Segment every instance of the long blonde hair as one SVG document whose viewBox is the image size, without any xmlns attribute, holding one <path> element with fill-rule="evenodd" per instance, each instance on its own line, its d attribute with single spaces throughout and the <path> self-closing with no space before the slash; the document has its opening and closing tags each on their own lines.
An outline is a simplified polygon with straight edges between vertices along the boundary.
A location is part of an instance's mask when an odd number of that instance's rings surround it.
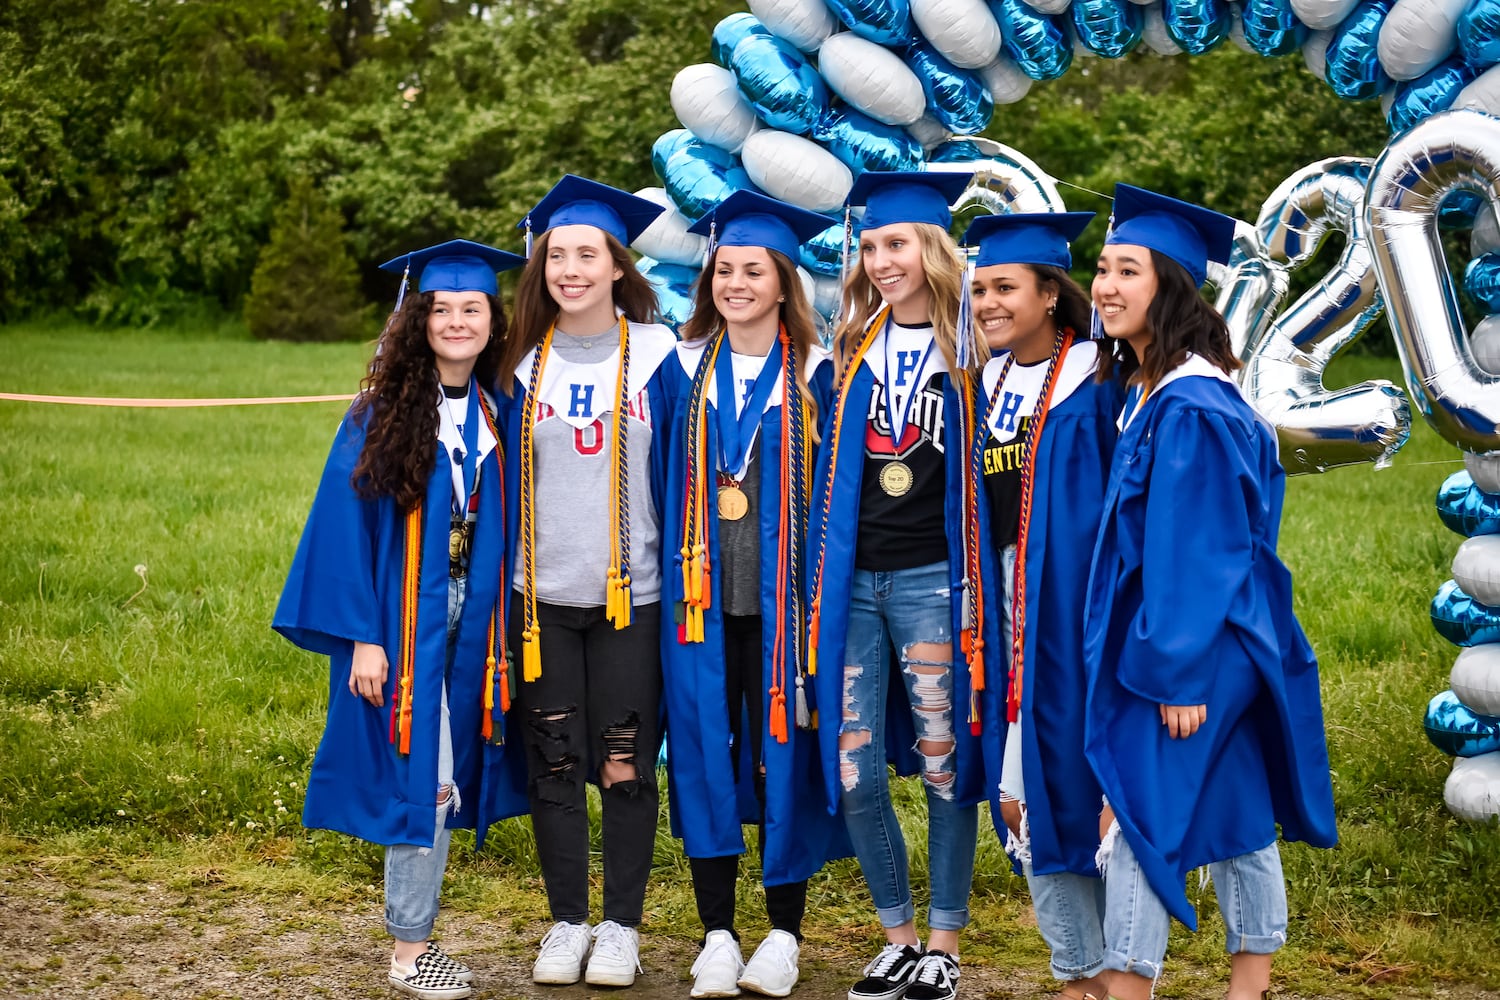
<svg viewBox="0 0 1500 1000">
<path fill-rule="evenodd" d="M 919 242 L 925 279 L 930 291 L 930 317 L 934 330 L 934 337 L 950 371 L 956 371 L 957 322 L 965 275 L 964 266 L 955 243 L 945 229 L 929 223 L 911 223 Z M 866 272 L 861 259 L 851 270 L 842 293 L 848 311 L 834 337 L 834 356 L 837 373 L 842 373 L 862 338 L 869 323 L 882 307 L 883 301 L 876 286 Z M 978 342 L 971 368 L 976 371 L 989 357 L 981 338 Z"/>
</svg>

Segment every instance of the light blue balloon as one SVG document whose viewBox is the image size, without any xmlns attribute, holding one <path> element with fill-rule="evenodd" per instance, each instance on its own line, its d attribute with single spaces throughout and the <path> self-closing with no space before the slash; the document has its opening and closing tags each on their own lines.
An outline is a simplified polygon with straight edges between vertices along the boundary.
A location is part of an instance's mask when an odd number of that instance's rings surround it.
<svg viewBox="0 0 1500 1000">
<path fill-rule="evenodd" d="M 740 41 L 752 35 L 771 37 L 772 33 L 750 12 L 737 12 L 724 17 L 713 29 L 711 41 L 711 52 L 714 62 L 725 68 L 729 68 L 733 51 Z"/>
<path fill-rule="evenodd" d="M 989 91 L 979 76 L 954 66 L 926 42 L 916 42 L 907 49 L 906 61 L 921 82 L 927 99 L 927 111 L 951 132 L 962 134 L 978 133 L 988 125 L 993 113 L 993 103 Z"/>
<path fill-rule="evenodd" d="M 903 46 L 916 37 L 911 20 L 909 0 L 825 0 L 829 8 L 857 35 L 886 46 Z"/>
<path fill-rule="evenodd" d="M 1457 22 L 1458 49 L 1468 64 L 1478 70 L 1500 63 L 1500 0 L 1470 0 Z"/>
<path fill-rule="evenodd" d="M 1454 189 L 1447 193 L 1439 204 L 1438 211 L 1438 221 L 1440 229 L 1449 230 L 1463 230 L 1472 229 L 1479 212 L 1487 203 L 1486 199 L 1475 191 L 1464 189 Z"/>
<path fill-rule="evenodd" d="M 1232 18 L 1228 4 L 1222 0 L 1164 0 L 1162 11 L 1163 20 L 1169 36 L 1189 55 L 1201 55 L 1219 46 L 1228 38 Z"/>
<path fill-rule="evenodd" d="M 1500 718 L 1475 713 L 1462 703 L 1454 692 L 1450 690 L 1440 693 L 1431 699 L 1424 715 L 1424 728 L 1430 741 L 1442 752 L 1459 757 L 1469 757 L 1500 750 Z"/>
<path fill-rule="evenodd" d="M 1444 638 L 1455 645 L 1465 647 L 1500 641 L 1500 609 L 1481 604 L 1465 593 L 1454 580 L 1450 580 L 1442 585 L 1431 602 L 1430 615 L 1435 630 Z"/>
<path fill-rule="evenodd" d="M 1464 272 L 1464 286 L 1467 292 L 1491 314 L 1500 313 L 1500 253 L 1493 252 L 1484 254 L 1470 262 Z"/>
<path fill-rule="evenodd" d="M 803 267 L 816 274 L 831 276 L 839 276 L 842 270 L 842 259 L 845 234 L 844 226 L 841 220 L 831 225 L 825 230 L 803 243 L 800 253 L 800 261 Z M 851 261 L 851 266 L 856 262 Z"/>
<path fill-rule="evenodd" d="M 1477 486 L 1465 469 L 1455 473 L 1446 479 L 1439 488 L 1436 500 L 1437 512 L 1444 525 L 1455 532 L 1466 537 L 1495 534 L 1500 534 L 1500 495 L 1486 493 Z"/>
<path fill-rule="evenodd" d="M 985 159 L 989 156 L 976 144 L 972 141 L 967 139 L 953 139 L 940 144 L 929 153 L 927 157 L 928 162 L 962 162 Z"/>
<path fill-rule="evenodd" d="M 636 266 L 656 292 L 659 307 L 664 321 L 675 330 L 688 318 L 692 310 L 694 285 L 700 273 L 699 269 L 680 265 L 662 262 L 649 257 L 641 257 Z"/>
<path fill-rule="evenodd" d="M 805 134 L 827 113 L 829 106 L 828 88 L 818 72 L 800 51 L 789 43 L 771 36 L 751 35 L 741 40 L 735 47 L 730 64 L 742 93 L 764 122 L 774 128 L 800 135 Z"/>
<path fill-rule="evenodd" d="M 902 128 L 879 122 L 849 106 L 831 108 L 812 130 L 812 136 L 848 167 L 856 178 L 866 170 L 885 171 L 913 171 L 919 169 L 923 159 L 923 150 L 920 144 Z"/>
<path fill-rule="evenodd" d="M 1021 0 L 988 0 L 990 9 L 1001 27 L 1004 53 L 1015 61 L 1025 74 L 1035 80 L 1052 80 L 1065 74 L 1071 63 L 1073 50 L 1067 27 L 1067 17 L 1063 15 L 1047 15 L 1040 13 Z"/>
<path fill-rule="evenodd" d="M 671 199 L 685 217 L 695 221 L 734 192 L 741 189 L 756 190 L 737 157 L 733 154 L 694 139 L 674 152 L 667 160 L 662 175 L 663 185 Z"/>
<path fill-rule="evenodd" d="M 1397 83 L 1394 99 L 1387 114 L 1387 119 L 1393 133 L 1400 134 L 1430 115 L 1450 108 L 1461 90 L 1476 78 L 1477 73 L 1456 56 L 1450 56 L 1436 67 L 1414 80 Z"/>
<path fill-rule="evenodd" d="M 1074 0 L 1071 8 L 1073 24 L 1080 40 L 1090 51 L 1107 58 L 1120 58 L 1134 49 L 1141 39 L 1144 20 L 1143 7 L 1128 0 Z"/>
<path fill-rule="evenodd" d="M 1308 28 L 1298 20 L 1288 0 L 1246 0 L 1242 8 L 1241 17 L 1245 40 L 1258 54 L 1267 57 L 1281 56 L 1299 52 L 1308 35 Z"/>
<path fill-rule="evenodd" d="M 1337 28 L 1327 47 L 1325 79 L 1340 98 L 1353 101 L 1373 99 L 1389 87 L 1392 81 L 1379 62 L 1377 47 L 1380 28 L 1392 5 L 1392 0 L 1363 0 Z"/>
<path fill-rule="evenodd" d="M 666 180 L 666 162 L 674 153 L 692 143 L 703 144 L 686 128 L 677 128 L 664 133 L 653 143 L 651 154 L 653 170 L 659 179 Z"/>
</svg>

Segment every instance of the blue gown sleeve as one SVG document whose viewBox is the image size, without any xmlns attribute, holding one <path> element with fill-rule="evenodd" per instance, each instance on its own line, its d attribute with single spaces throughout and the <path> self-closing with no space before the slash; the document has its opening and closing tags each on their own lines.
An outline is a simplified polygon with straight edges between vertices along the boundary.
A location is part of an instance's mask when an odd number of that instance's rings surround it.
<svg viewBox="0 0 1500 1000">
<path fill-rule="evenodd" d="M 353 642 L 382 643 L 382 619 L 374 585 L 374 571 L 380 501 L 359 499 L 351 484 L 351 476 L 364 444 L 364 430 L 347 414 L 338 429 L 271 627 L 298 646 L 315 653 L 332 656 L 348 650 Z"/>
<path fill-rule="evenodd" d="M 1245 429 L 1214 413 L 1187 406 L 1164 415 L 1153 431 L 1154 454 L 1147 493 L 1142 561 L 1142 599 L 1119 654 L 1118 682 L 1147 701 L 1171 705 L 1205 704 L 1214 685 L 1215 659 L 1212 654 L 1231 626 L 1232 612 L 1249 581 L 1254 555 L 1251 513 L 1259 503 L 1254 443 L 1244 439 Z"/>
</svg>

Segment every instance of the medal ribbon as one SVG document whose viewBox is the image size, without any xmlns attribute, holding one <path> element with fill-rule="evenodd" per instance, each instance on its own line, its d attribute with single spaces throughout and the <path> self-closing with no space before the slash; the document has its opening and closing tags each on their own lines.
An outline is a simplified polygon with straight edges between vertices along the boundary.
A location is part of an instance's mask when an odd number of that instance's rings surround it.
<svg viewBox="0 0 1500 1000">
<path fill-rule="evenodd" d="M 476 378 L 471 375 L 464 425 L 454 428 L 461 434 L 464 452 L 462 459 L 463 496 L 454 498 L 454 512 L 460 517 L 467 516 L 469 498 L 473 495 L 477 471 L 478 450 L 479 398 L 480 393 Z"/>
<path fill-rule="evenodd" d="M 913 374 L 913 386 L 900 405 L 900 415 L 898 420 L 894 403 L 895 391 L 895 369 L 891 362 L 890 350 L 892 337 L 889 322 L 885 326 L 885 336 L 884 353 L 886 366 L 885 377 L 885 400 L 888 424 L 890 428 L 893 445 L 899 446 L 902 440 L 912 402 L 922 389 L 922 379 L 935 343 L 935 338 L 929 338 L 928 344 Z"/>
<path fill-rule="evenodd" d="M 717 402 L 717 421 L 719 432 L 720 468 L 737 480 L 744 476 L 751 449 L 770 395 L 782 368 L 782 346 L 779 340 L 772 348 L 752 386 L 750 395 L 737 415 L 738 395 L 733 372 L 733 353 L 718 351 L 715 360 L 715 375 Z"/>
</svg>

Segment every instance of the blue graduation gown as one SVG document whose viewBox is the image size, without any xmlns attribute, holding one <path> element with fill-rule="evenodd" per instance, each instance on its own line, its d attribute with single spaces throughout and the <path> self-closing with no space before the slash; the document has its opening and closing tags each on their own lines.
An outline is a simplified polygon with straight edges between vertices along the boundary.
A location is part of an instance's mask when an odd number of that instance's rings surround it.
<svg viewBox="0 0 1500 1000">
<path fill-rule="evenodd" d="M 818 549 L 825 547 L 814 704 L 822 721 L 818 729 L 827 809 L 837 811 L 841 790 L 838 756 L 839 720 L 842 716 L 843 674 L 865 452 L 868 401 L 876 385 L 873 371 L 863 360 L 852 378 L 842 427 L 832 428 L 832 398 L 824 408 L 809 529 L 809 588 L 814 587 Z M 972 734 L 968 718 L 970 699 L 969 673 L 959 643 L 963 625 L 961 597 L 964 574 L 963 477 L 967 456 L 960 431 L 960 400 L 948 375 L 943 376 L 946 492 L 944 500 L 950 582 L 951 628 L 954 655 L 953 692 L 956 768 L 954 795 L 958 805 L 974 805 L 985 798 L 985 778 L 979 738 Z M 915 749 L 916 737 L 903 683 L 898 680 L 888 686 L 885 747 L 888 759 L 902 775 L 918 774 L 922 762 Z M 832 500 L 825 515 L 820 494 L 832 463 L 835 434 L 840 443 L 838 467 L 833 471 Z M 831 383 L 832 360 L 824 362 Z"/>
<path fill-rule="evenodd" d="M 1122 432 L 1114 456 L 1086 605 L 1085 656 L 1089 673 L 1086 754 L 1152 889 L 1173 916 L 1195 930 L 1195 913 L 1184 891 L 1185 874 L 1194 867 L 1261 849 L 1276 840 L 1278 823 L 1284 837 L 1328 848 L 1337 840 L 1316 660 L 1293 614 L 1291 575 L 1275 554 L 1285 483 L 1274 437 L 1231 384 L 1202 374 L 1166 379 Z M 1160 719 L 1159 704 L 1207 706 L 1207 722 L 1188 739 L 1171 739 Z"/>
<path fill-rule="evenodd" d="M 668 757 L 672 829 L 689 857 L 722 857 L 745 852 L 741 824 L 760 821 L 752 780 L 759 763 L 749 759 L 747 747 L 730 747 L 726 696 L 723 609 L 716 599 L 704 613 L 704 642 L 679 643 L 677 628 L 666 620 L 662 630 L 664 700 L 671 751 Z M 852 854 L 841 819 L 824 808 L 817 737 L 789 720 L 787 743 L 779 743 L 770 733 L 770 696 L 775 633 L 770 624 L 781 619 L 788 670 L 788 713 L 793 707 L 792 636 L 805 625 L 777 603 L 776 578 L 783 500 L 781 439 L 783 406 L 768 406 L 760 422 L 760 606 L 763 623 L 762 732 L 765 779 L 765 839 L 762 861 L 764 885 L 806 881 L 828 860 Z M 656 450 L 664 475 L 663 548 L 664 601 L 684 601 L 682 570 L 676 558 L 681 539 L 688 445 L 686 427 L 693 374 L 684 370 L 685 363 L 697 364 L 706 353 L 700 350 L 667 359 L 659 372 L 670 411 L 670 434 Z M 707 522 L 712 594 L 724 594 L 717 508 L 710 499 Z M 704 425 L 709 457 L 719 454 L 716 408 L 710 400 Z M 820 409 L 826 401 L 828 369 L 822 366 L 811 387 Z M 730 779 L 733 754 L 741 754 L 738 788 Z M 799 545 L 806 526 L 796 525 Z"/>
<path fill-rule="evenodd" d="M 401 755 L 391 737 L 399 671 L 405 515 L 389 497 L 366 501 L 356 495 L 349 481 L 365 440 L 364 425 L 346 414 L 335 438 L 271 627 L 300 647 L 330 657 L 328 719 L 308 780 L 303 820 L 307 827 L 337 830 L 377 844 L 430 847 L 434 842 L 441 696 L 447 649 L 451 475 L 447 461 L 435 462 L 425 498 L 416 626 L 410 755 Z M 492 450 L 480 465 L 479 503 L 466 596 L 447 680 L 454 777 L 463 805 L 447 826 L 477 829 L 481 843 L 489 824 L 527 811 L 524 754 L 508 736 L 517 731 L 494 703 L 494 737 L 506 738 L 505 745 L 486 744 L 481 735 L 489 620 L 502 589 L 505 546 L 498 450 Z M 355 640 L 383 646 L 389 661 L 383 707 L 376 708 L 347 690 Z"/>
<path fill-rule="evenodd" d="M 1095 876 L 1101 791 L 1083 752 L 1086 681 L 1083 650 L 1083 604 L 1117 432 L 1115 422 L 1123 399 L 1116 384 L 1089 381 L 1049 410 L 1038 445 L 1026 566 L 1026 597 L 1021 722 L 1022 762 L 1033 872 L 1040 875 L 1064 872 Z M 980 503 L 981 561 L 984 580 L 987 684 L 983 696 L 983 741 L 992 819 L 1003 843 L 1006 831 L 998 806 L 998 788 L 1008 732 L 1006 717 L 1009 650 L 1004 640 L 1005 584 L 999 572 L 998 553 L 991 541 L 989 504 Z"/>
</svg>

